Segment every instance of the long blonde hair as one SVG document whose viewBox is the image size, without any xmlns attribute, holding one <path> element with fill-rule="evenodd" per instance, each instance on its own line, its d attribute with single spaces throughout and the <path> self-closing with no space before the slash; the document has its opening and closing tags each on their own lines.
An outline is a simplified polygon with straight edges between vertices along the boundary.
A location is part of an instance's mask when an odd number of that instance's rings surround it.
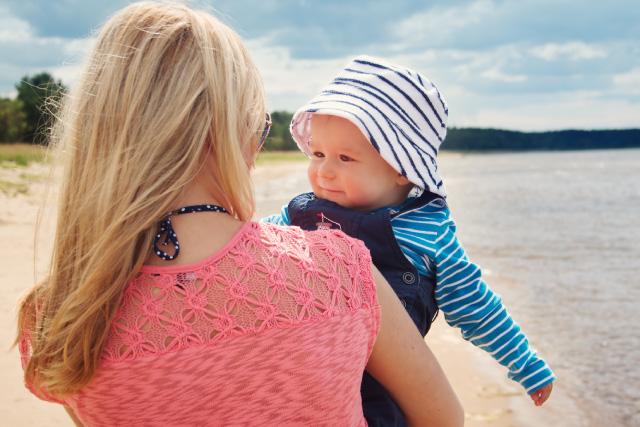
<svg viewBox="0 0 640 427">
<path fill-rule="evenodd" d="M 26 379 L 40 391 L 55 396 L 64 396 L 78 391 L 91 380 L 98 365 L 111 323 L 125 287 L 142 265 L 149 252 L 156 224 L 176 203 L 182 191 L 206 165 L 215 164 L 211 173 L 219 202 L 240 220 L 249 220 L 253 214 L 254 203 L 247 157 L 264 125 L 265 103 L 261 78 L 246 49 L 237 34 L 208 13 L 173 3 L 140 2 L 126 7 L 109 19 L 100 31 L 81 80 L 66 98 L 51 135 L 51 141 L 62 161 L 62 178 L 54 245 L 50 267 L 46 279 L 34 287 L 20 305 L 18 339 L 29 337 L 31 355 L 25 370 Z"/>
</svg>

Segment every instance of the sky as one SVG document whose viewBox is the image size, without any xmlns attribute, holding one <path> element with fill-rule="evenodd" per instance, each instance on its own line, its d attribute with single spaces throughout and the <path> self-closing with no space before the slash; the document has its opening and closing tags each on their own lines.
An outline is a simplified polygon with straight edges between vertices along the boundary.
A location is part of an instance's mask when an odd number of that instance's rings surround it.
<svg viewBox="0 0 640 427">
<path fill-rule="evenodd" d="M 262 73 L 270 110 L 294 111 L 326 84 L 353 56 L 364 54 L 373 55 L 418 71 L 436 84 L 449 104 L 449 126 L 495 128 L 531 131 L 566 129 L 640 128 L 640 8 L 637 0 L 620 1 L 520 0 L 516 1 L 460 0 L 410 1 L 308 0 L 197 0 L 189 2 L 192 6 L 209 10 L 237 31 L 247 44 Z M 116 11 L 131 2 L 123 0 L 98 1 L 84 0 L 0 0 L 0 96 L 15 97 L 15 84 L 24 76 L 47 71 L 72 87 L 81 73 L 84 59 L 92 47 L 97 29 Z"/>
</svg>

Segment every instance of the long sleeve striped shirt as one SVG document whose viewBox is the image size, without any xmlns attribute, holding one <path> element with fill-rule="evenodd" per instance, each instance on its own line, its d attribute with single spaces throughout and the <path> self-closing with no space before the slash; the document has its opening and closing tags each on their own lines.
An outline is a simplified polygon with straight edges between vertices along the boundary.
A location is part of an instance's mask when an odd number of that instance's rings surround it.
<svg viewBox="0 0 640 427">
<path fill-rule="evenodd" d="M 460 329 L 464 339 L 486 351 L 499 363 L 508 368 L 508 377 L 519 383 L 530 393 L 555 380 L 555 376 L 544 360 L 531 348 L 525 335 L 506 310 L 499 295 L 493 292 L 482 279 L 480 267 L 470 261 L 466 253 L 456 237 L 456 226 L 447 207 L 435 201 L 416 209 L 401 213 L 391 219 L 392 229 L 402 251 L 422 275 L 435 279 L 435 298 L 439 309 L 443 313 L 448 324 Z M 291 225 L 286 205 L 280 214 L 267 217 L 263 221 L 287 225 Z"/>
</svg>

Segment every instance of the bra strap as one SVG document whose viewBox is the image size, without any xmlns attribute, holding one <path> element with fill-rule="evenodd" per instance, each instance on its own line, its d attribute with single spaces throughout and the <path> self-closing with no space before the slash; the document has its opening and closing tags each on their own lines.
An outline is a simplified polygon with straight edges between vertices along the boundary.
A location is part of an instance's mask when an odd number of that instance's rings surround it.
<svg viewBox="0 0 640 427">
<path fill-rule="evenodd" d="M 178 238 L 172 226 L 171 219 L 172 216 L 190 213 L 201 212 L 216 212 L 228 214 L 228 211 L 223 207 L 213 204 L 203 204 L 201 205 L 192 205 L 179 208 L 168 213 L 158 224 L 158 231 L 153 240 L 153 249 L 155 254 L 160 258 L 166 261 L 172 260 L 178 257 L 180 250 Z M 174 247 L 174 251 L 172 255 L 160 248 L 160 245 L 164 247 L 169 245 L 170 242 Z M 163 237 L 164 237 L 164 241 L 160 242 Z"/>
</svg>

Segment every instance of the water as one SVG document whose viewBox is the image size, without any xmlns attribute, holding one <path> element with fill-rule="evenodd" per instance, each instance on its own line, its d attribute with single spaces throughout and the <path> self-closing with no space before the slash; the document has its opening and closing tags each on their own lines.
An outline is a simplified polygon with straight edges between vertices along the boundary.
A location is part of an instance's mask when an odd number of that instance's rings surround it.
<svg viewBox="0 0 640 427">
<path fill-rule="evenodd" d="M 640 294 L 640 149 L 488 154 L 444 154 L 441 160 L 441 170 L 449 196 L 451 209 L 458 226 L 458 235 L 470 256 L 483 267 L 486 280 L 495 291 L 499 293 L 536 348 L 547 360 L 557 374 L 562 391 L 578 403 L 583 412 L 572 425 L 597 425 L 602 422 L 617 426 L 640 426 L 640 316 L 637 306 Z M 308 190 L 303 165 L 295 164 L 288 173 L 269 179 L 257 179 L 259 214 L 274 213 L 292 195 Z"/>
<path fill-rule="evenodd" d="M 589 410 L 615 425 L 640 426 L 640 316 L 637 306 L 640 294 L 640 150 L 596 150 L 592 151 L 472 155 L 443 157 L 442 169 L 450 196 L 449 201 L 459 226 L 459 235 L 469 254 L 488 270 L 487 282 L 496 281 L 495 289 L 501 293 L 536 347 L 547 357 L 567 390 Z"/>
</svg>

